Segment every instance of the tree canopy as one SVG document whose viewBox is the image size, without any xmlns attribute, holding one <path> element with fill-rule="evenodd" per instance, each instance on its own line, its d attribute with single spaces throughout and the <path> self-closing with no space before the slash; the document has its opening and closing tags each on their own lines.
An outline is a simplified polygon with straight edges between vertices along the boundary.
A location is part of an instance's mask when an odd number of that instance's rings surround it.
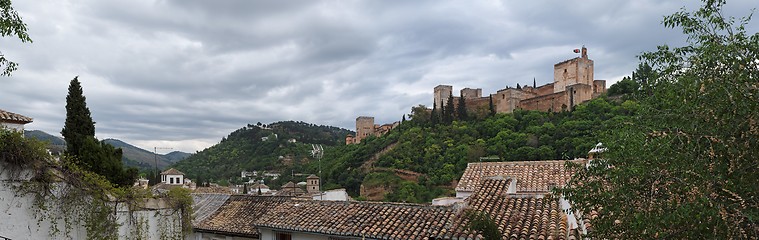
<svg viewBox="0 0 759 240">
<path fill-rule="evenodd" d="M 588 167 L 577 166 L 578 171 L 568 187 L 558 191 L 574 204 L 575 208 L 585 213 L 598 212 L 598 217 L 590 221 L 593 226 L 591 237 L 601 239 L 623 238 L 628 239 L 750 239 L 759 237 L 759 197 L 758 171 L 759 153 L 759 33 L 747 34 L 745 28 L 751 17 L 739 18 L 737 25 L 735 18 L 722 16 L 723 1 L 706 1 L 701 8 L 693 12 L 683 10 L 666 17 L 663 22 L 666 27 L 679 27 L 688 38 L 688 46 L 673 48 L 661 45 L 657 51 L 644 53 L 640 58 L 651 65 L 656 75 L 641 84 L 646 93 L 639 96 L 640 110 L 634 118 L 619 123 L 603 137 L 607 150 L 601 159 L 593 160 Z"/>
<path fill-rule="evenodd" d="M 0 0 L 0 37 L 15 36 L 23 42 L 32 42 L 32 41 L 27 32 L 27 27 L 18 14 L 13 8 L 10 0 Z M 10 76 L 13 71 L 17 70 L 18 64 L 7 59 L 6 59 L 4 54 L 0 53 L 0 69 L 2 69 L 0 76 Z"/>
<path fill-rule="evenodd" d="M 86 98 L 83 94 L 83 90 L 77 76 L 70 83 L 66 100 L 66 118 L 64 126 L 61 133 L 67 143 L 66 155 L 70 160 L 83 169 L 103 176 L 112 183 L 121 186 L 131 186 L 137 175 L 137 169 L 133 168 L 124 169 L 122 161 L 122 153 L 121 149 L 117 149 L 107 143 L 98 141 L 95 137 L 95 127 L 89 109 L 86 105 Z"/>
</svg>

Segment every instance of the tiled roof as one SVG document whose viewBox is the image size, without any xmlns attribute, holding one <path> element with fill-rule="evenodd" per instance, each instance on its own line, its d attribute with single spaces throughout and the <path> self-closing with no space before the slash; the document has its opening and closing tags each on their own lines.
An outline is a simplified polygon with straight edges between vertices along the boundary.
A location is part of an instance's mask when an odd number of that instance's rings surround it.
<svg viewBox="0 0 759 240">
<path fill-rule="evenodd" d="M 503 235 L 504 239 L 567 239 L 569 231 L 567 227 L 567 216 L 559 205 L 558 200 L 532 194 L 507 194 L 511 179 L 485 179 L 480 184 L 474 194 L 467 199 L 466 211 L 476 211 L 489 214 Z M 460 216 L 455 224 L 452 238 L 460 237 L 471 238 L 476 236 L 465 229 L 468 222 L 467 217 Z"/>
<path fill-rule="evenodd" d="M 229 188 L 225 187 L 222 187 L 212 186 L 210 187 L 197 187 L 194 191 L 194 193 L 209 193 L 228 194 L 232 194 L 231 190 Z"/>
<path fill-rule="evenodd" d="M 237 195 L 231 195 L 215 213 L 193 225 L 196 231 L 212 232 L 237 236 L 246 236 L 255 238 L 259 238 L 257 229 L 251 223 L 265 215 L 271 215 L 270 211 L 280 205 L 286 202 L 289 198 L 261 196 Z"/>
<path fill-rule="evenodd" d="M 228 194 L 220 194 L 198 193 L 192 193 L 193 200 L 193 204 L 192 208 L 194 213 L 193 214 L 193 225 L 197 224 L 204 220 L 211 215 L 217 211 L 227 200 L 231 196 Z"/>
<path fill-rule="evenodd" d="M 567 228 L 567 216 L 562 210 L 558 201 L 542 194 L 507 194 L 511 179 L 489 178 L 479 184 L 475 192 L 466 200 L 465 205 L 437 206 L 414 204 L 370 202 L 301 200 L 282 197 L 261 197 L 238 195 L 231 196 L 214 214 L 194 224 L 195 230 L 234 236 L 259 237 L 257 228 L 261 228 L 335 236 L 375 239 L 427 239 L 431 237 L 435 239 L 483 239 L 479 234 L 467 229 L 468 219 L 465 213 L 475 211 L 488 213 L 506 239 L 566 239 L 572 231 Z"/>
<path fill-rule="evenodd" d="M 468 219 L 465 213 L 471 211 L 488 212 L 506 239 L 568 239 L 567 217 L 560 207 L 558 201 L 542 195 L 528 194 L 507 194 L 511 179 L 486 179 L 467 200 L 462 212 L 459 207 L 393 203 L 363 202 L 347 202 L 292 200 L 281 204 L 252 223 L 260 228 L 270 228 L 276 230 L 304 232 L 345 237 L 364 237 L 374 239 L 426 239 L 430 237 L 437 239 L 483 239 L 479 234 L 467 229 Z"/>
<path fill-rule="evenodd" d="M 348 237 L 364 237 L 372 239 L 424 239 L 441 236 L 446 232 L 446 228 L 453 223 L 456 210 L 449 207 L 396 203 L 333 201 L 291 200 L 274 208 L 253 223 L 257 226 L 281 230 L 296 231 Z"/>
<path fill-rule="evenodd" d="M 280 191 L 277 192 L 276 195 L 281 196 L 295 196 L 302 195 L 306 193 L 306 191 L 302 189 L 298 186 L 292 182 L 287 183 L 281 187 Z"/>
<path fill-rule="evenodd" d="M 16 113 L 10 112 L 0 109 L 0 121 L 3 122 L 12 122 L 29 123 L 33 121 L 33 119 Z"/>
<path fill-rule="evenodd" d="M 185 174 L 178 170 L 174 168 L 171 168 L 165 171 L 161 172 L 161 175 L 185 175 Z"/>
<path fill-rule="evenodd" d="M 477 185 L 483 178 L 491 176 L 501 176 L 514 178 L 517 182 L 517 192 L 549 192 L 552 185 L 561 186 L 566 184 L 572 176 L 573 172 L 565 167 L 566 160 L 553 160 L 551 161 L 529 161 L 507 162 L 493 162 L 469 163 L 456 188 L 456 191 L 473 191 Z M 582 160 L 570 160 L 567 162 L 584 163 L 588 160 L 580 159 Z"/>
<path fill-rule="evenodd" d="M 309 175 L 306 179 L 319 179 L 319 177 L 313 174 Z"/>
</svg>

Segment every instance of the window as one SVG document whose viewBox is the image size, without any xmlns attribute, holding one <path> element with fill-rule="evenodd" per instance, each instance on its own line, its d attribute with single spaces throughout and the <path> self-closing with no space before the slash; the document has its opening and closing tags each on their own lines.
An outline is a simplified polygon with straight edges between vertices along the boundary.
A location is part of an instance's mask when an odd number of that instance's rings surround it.
<svg viewBox="0 0 759 240">
<path fill-rule="evenodd" d="M 276 233 L 276 240 L 292 240 L 292 238 L 291 234 L 287 233 Z"/>
<path fill-rule="evenodd" d="M 174 184 L 174 178 L 170 178 L 170 184 Z"/>
</svg>

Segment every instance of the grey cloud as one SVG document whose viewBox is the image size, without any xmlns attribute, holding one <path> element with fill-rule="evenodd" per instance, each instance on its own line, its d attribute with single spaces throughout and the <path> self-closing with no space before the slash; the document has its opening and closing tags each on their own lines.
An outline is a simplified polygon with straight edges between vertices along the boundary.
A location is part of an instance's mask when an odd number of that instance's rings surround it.
<svg viewBox="0 0 759 240">
<path fill-rule="evenodd" d="M 121 2 L 82 0 L 65 2 L 13 2 L 28 24 L 34 44 L 21 44 L 9 38 L 0 39 L 3 52 L 21 62 L 21 70 L 3 82 L 0 92 L 1 108 L 36 117 L 29 128 L 58 133 L 63 124 L 66 89 L 69 80 L 78 74 L 97 125 L 98 135 L 143 143 L 173 142 L 177 149 L 194 152 L 200 141 L 209 144 L 247 123 L 295 120 L 353 128 L 356 115 L 373 115 L 378 123 L 397 121 L 416 104 L 430 105 L 432 88 L 439 84 L 453 84 L 456 90 L 466 87 L 480 87 L 486 93 L 517 84 L 531 84 L 534 77 L 540 85 L 552 81 L 552 64 L 576 56 L 571 50 L 585 44 L 596 64 L 596 78 L 614 81 L 633 70 L 637 64 L 635 56 L 660 44 L 681 45 L 685 42 L 681 32 L 661 27 L 662 16 L 674 12 L 684 4 L 692 10 L 697 4 L 671 1 L 510 1 L 237 1 L 165 0 Z M 730 1 L 725 15 L 744 16 L 756 4 L 750 1 Z M 757 32 L 754 23 L 749 31 Z"/>
</svg>

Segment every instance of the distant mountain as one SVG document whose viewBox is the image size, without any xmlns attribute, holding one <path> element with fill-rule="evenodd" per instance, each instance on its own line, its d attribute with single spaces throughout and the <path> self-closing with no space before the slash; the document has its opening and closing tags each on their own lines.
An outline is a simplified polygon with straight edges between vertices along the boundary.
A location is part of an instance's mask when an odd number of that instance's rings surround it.
<svg viewBox="0 0 759 240">
<path fill-rule="evenodd" d="M 192 154 L 176 151 L 166 154 L 156 154 L 155 156 L 153 152 L 132 145 L 117 139 L 105 139 L 104 142 L 117 148 L 121 148 L 123 153 L 122 157 L 124 162 L 128 166 L 133 166 L 139 168 L 140 170 L 149 169 L 154 169 L 156 162 L 159 169 L 164 169 L 173 163 L 183 160 Z"/>
<path fill-rule="evenodd" d="M 164 155 L 165 158 L 169 161 L 173 163 L 183 160 L 187 158 L 193 154 L 178 151 L 174 151 Z"/>
<path fill-rule="evenodd" d="M 52 144 L 53 145 L 66 145 L 66 144 L 65 140 L 60 137 L 49 134 L 43 131 L 37 130 L 25 130 L 24 133 L 25 137 L 30 138 L 36 139 L 44 142 L 48 142 Z"/>
<path fill-rule="evenodd" d="M 192 155 L 193 154 L 177 151 L 171 152 L 167 154 L 158 154 L 154 156 L 153 152 L 137 147 L 117 139 L 105 139 L 104 142 L 117 148 L 121 148 L 123 153 L 122 160 L 126 166 L 136 167 L 141 170 L 149 169 L 153 169 L 157 160 L 158 169 L 164 169 L 172 164 L 183 160 Z M 50 143 L 49 148 L 55 152 L 61 152 L 65 149 L 66 141 L 60 137 L 52 135 L 40 130 L 25 130 L 24 133 L 25 137 L 31 138 Z"/>
</svg>

